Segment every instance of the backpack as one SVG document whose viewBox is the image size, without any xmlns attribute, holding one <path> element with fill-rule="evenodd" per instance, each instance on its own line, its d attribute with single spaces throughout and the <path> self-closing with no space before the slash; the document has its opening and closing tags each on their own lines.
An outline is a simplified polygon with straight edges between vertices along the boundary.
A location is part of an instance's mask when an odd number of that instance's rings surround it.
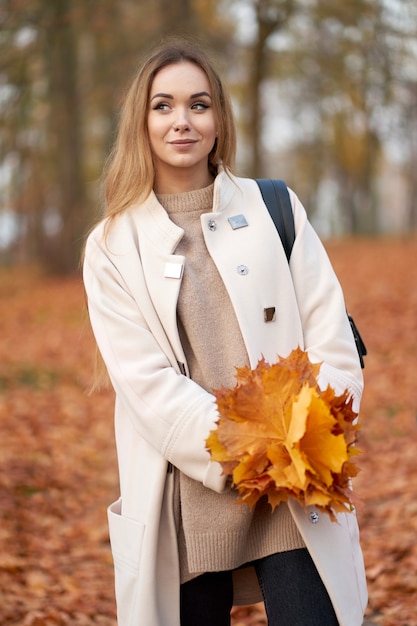
<svg viewBox="0 0 417 626">
<path fill-rule="evenodd" d="M 282 243 L 288 261 L 289 263 L 295 236 L 294 218 L 289 194 L 287 186 L 283 180 L 275 179 L 255 179 L 259 187 L 265 204 L 280 236 Z M 351 315 L 347 313 L 354 338 L 360 361 L 361 367 L 364 368 L 364 357 L 367 353 L 366 347 L 355 323 Z"/>
</svg>

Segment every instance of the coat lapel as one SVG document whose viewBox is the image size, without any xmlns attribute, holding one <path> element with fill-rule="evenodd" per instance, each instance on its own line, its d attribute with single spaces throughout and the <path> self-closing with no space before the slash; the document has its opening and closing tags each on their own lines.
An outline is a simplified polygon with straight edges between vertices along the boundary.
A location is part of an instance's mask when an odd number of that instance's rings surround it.
<svg viewBox="0 0 417 626">
<path fill-rule="evenodd" d="M 155 311 L 157 311 L 160 322 L 177 357 L 184 358 L 178 334 L 176 315 L 178 297 L 183 275 L 185 260 L 183 256 L 174 254 L 175 249 L 183 235 L 183 230 L 174 224 L 169 218 L 166 212 L 152 193 L 145 203 L 137 210 L 134 217 L 138 238 L 138 243 L 145 283 Z"/>
<path fill-rule="evenodd" d="M 286 257 L 278 235 L 269 214 L 260 197 L 259 188 L 253 180 L 241 179 L 236 183 L 225 175 L 218 182 L 222 184 L 221 194 L 215 195 L 214 213 L 201 216 L 201 221 L 206 244 L 224 282 L 233 306 L 252 366 L 256 366 L 262 355 L 270 362 L 276 362 L 278 354 L 285 357 L 294 347 L 294 337 L 298 337 L 298 343 L 302 346 L 302 333 L 299 320 L 294 317 L 293 312 L 297 307 L 293 284 Z M 276 238 L 276 245 L 273 249 L 268 244 L 268 254 L 262 254 L 263 246 L 258 243 L 271 241 L 271 235 Z M 237 228 L 233 227 L 236 222 L 244 225 Z M 259 351 L 260 345 L 264 349 L 263 355 Z M 210 227 L 210 222 L 215 222 L 215 228 Z"/>
</svg>

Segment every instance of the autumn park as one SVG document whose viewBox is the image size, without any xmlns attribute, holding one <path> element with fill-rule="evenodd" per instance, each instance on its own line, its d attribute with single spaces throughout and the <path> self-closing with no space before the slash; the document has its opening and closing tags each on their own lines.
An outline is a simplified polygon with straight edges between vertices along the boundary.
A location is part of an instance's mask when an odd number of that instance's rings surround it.
<svg viewBox="0 0 417 626">
<path fill-rule="evenodd" d="M 361 0 L 336 2 L 297 0 L 161 0 L 151 3 L 141 0 L 5 0 L 0 13 L 0 626 L 116 626 L 113 567 L 105 509 L 120 495 L 113 425 L 113 392 L 108 388 L 91 391 L 96 356 L 80 269 L 80 258 L 86 234 L 102 213 L 101 172 L 113 140 L 121 94 L 142 56 L 166 35 L 191 35 L 212 52 L 230 87 L 239 135 L 236 171 L 243 176 L 283 178 L 297 192 L 323 242 L 344 290 L 347 308 L 354 317 L 368 350 L 364 368 L 365 389 L 360 412 L 356 462 L 360 470 L 353 481 L 368 583 L 369 601 L 363 626 L 417 626 L 417 160 L 417 9 L 414 0 Z M 232 626 L 267 626 L 263 604 L 232 609 Z"/>
<path fill-rule="evenodd" d="M 82 283 L 78 275 L 62 278 L 47 277 L 35 270 L 1 271 L 1 277 L 0 444 L 1 448 L 0 617 L 1 625 L 47 626 L 92 625 L 115 626 L 113 570 L 108 541 L 106 506 L 117 496 L 118 482 L 113 433 L 112 394 L 108 391 L 88 395 L 94 356 L 93 342 L 86 315 Z M 355 316 L 368 347 L 365 370 L 366 388 L 362 407 L 359 446 L 363 452 L 358 462 L 363 469 L 355 481 L 355 489 L 365 502 L 359 514 L 368 579 L 370 624 L 389 626 L 416 626 L 417 520 L 415 496 L 417 489 L 417 392 L 415 382 L 417 363 L 417 237 L 398 239 L 346 239 L 327 242 L 327 249 L 345 290 L 348 306 Z M 260 626 L 266 624 L 261 606 L 235 610 L 234 625 Z"/>
</svg>

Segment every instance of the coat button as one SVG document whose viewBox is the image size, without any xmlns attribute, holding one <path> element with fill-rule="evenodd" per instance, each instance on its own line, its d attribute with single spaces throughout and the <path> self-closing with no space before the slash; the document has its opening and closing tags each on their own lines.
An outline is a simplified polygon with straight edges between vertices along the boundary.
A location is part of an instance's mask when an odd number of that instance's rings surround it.
<svg viewBox="0 0 417 626">
<path fill-rule="evenodd" d="M 319 522 L 319 515 L 316 511 L 309 513 L 309 518 L 311 523 L 315 524 Z"/>
<path fill-rule="evenodd" d="M 213 220 L 209 220 L 208 223 L 208 227 L 210 231 L 215 231 L 217 227 L 217 225 L 215 221 Z"/>
<path fill-rule="evenodd" d="M 240 275 L 247 275 L 249 272 L 249 270 L 247 266 L 245 265 L 239 265 L 237 268 L 237 273 Z"/>
</svg>

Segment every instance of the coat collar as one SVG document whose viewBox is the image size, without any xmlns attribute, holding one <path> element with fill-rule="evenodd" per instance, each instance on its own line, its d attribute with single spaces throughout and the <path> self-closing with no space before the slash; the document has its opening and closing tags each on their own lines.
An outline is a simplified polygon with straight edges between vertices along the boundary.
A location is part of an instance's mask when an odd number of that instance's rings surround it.
<svg viewBox="0 0 417 626">
<path fill-rule="evenodd" d="M 137 229 L 139 241 L 147 239 L 154 248 L 165 254 L 173 254 L 183 235 L 183 230 L 171 221 L 166 211 L 159 202 L 155 194 L 152 190 L 150 194 L 142 204 L 132 206 L 128 211 Z M 213 213 L 220 213 L 226 210 L 235 195 L 239 190 L 237 179 L 232 174 L 227 174 L 223 167 L 219 166 L 219 172 L 214 182 L 213 205 Z"/>
</svg>

